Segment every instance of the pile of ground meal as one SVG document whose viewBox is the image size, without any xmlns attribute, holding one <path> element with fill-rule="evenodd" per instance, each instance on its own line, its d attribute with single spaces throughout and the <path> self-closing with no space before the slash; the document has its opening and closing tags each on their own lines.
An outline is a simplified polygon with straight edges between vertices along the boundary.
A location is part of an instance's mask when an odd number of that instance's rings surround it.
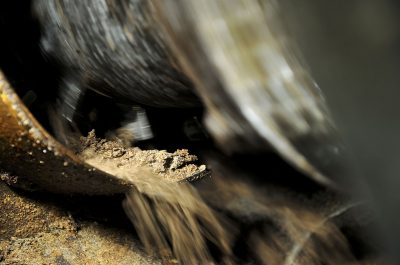
<svg viewBox="0 0 400 265">
<path fill-rule="evenodd" d="M 159 260 L 144 253 L 143 249 L 137 239 L 130 233 L 122 229 L 110 227 L 93 221 L 81 221 L 70 215 L 68 211 L 63 208 L 60 202 L 55 203 L 44 200 L 36 200 L 18 192 L 7 186 L 4 182 L 0 182 L 0 207 L 1 211 L 0 220 L 0 264 L 5 265 L 41 265 L 46 264 L 65 265 L 69 264 L 74 265 L 102 264 L 113 265 L 127 264 L 138 265 L 155 265 L 161 264 Z"/>
</svg>

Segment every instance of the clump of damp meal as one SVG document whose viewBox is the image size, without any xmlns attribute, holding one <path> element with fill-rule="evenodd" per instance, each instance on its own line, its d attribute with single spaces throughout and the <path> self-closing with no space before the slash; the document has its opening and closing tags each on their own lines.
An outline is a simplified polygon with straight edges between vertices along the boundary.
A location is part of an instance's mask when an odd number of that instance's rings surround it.
<svg viewBox="0 0 400 265">
<path fill-rule="evenodd" d="M 127 147 L 117 141 L 101 139 L 97 138 L 94 131 L 90 131 L 87 137 L 82 137 L 80 150 L 78 150 L 79 156 L 87 163 L 106 172 L 110 173 L 118 177 L 126 172 L 132 173 L 139 169 L 147 169 L 163 178 L 164 180 L 172 182 L 178 182 L 186 180 L 195 180 L 208 174 L 205 165 L 197 165 L 198 159 L 195 155 L 189 154 L 188 149 L 181 149 L 171 153 L 164 150 L 142 150 L 137 147 Z"/>
</svg>

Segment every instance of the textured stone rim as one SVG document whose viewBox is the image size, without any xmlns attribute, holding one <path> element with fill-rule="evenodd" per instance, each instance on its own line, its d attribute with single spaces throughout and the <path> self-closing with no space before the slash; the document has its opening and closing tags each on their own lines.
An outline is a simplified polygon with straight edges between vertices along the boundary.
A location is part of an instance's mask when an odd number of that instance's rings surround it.
<svg viewBox="0 0 400 265">
<path fill-rule="evenodd" d="M 57 193 L 99 195 L 122 193 L 128 189 L 128 184 L 100 170 L 88 165 L 78 158 L 74 153 L 58 142 L 44 129 L 28 110 L 14 91 L 2 72 L 0 70 L 0 170 L 4 171 L 11 175 L 18 176 L 17 186 L 28 187 Z"/>
</svg>

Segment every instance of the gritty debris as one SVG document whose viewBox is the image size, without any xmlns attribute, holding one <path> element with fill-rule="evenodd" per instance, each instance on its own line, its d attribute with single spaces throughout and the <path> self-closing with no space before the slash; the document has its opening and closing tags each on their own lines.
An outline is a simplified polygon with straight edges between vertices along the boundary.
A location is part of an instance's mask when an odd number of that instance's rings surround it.
<svg viewBox="0 0 400 265">
<path fill-rule="evenodd" d="M 57 208 L 51 205 L 38 202 L 32 199 L 21 196 L 9 188 L 4 182 L 0 182 L 0 207 L 1 211 L 0 218 L 0 240 L 12 237 L 29 237 L 39 232 L 49 232 L 53 230 L 63 229 L 65 230 L 72 231 L 76 229 L 71 219 L 68 214 Z"/>
<path fill-rule="evenodd" d="M 63 208 L 44 201 L 38 201 L 20 194 L 8 187 L 4 182 L 0 182 L 0 207 L 1 211 L 0 218 L 0 264 L 5 265 L 25 264 L 30 265 L 54 264 L 61 265 L 69 264 L 78 265 L 103 264 L 112 265 L 126 264 L 141 265 L 156 265 L 161 264 L 158 260 L 145 254 L 136 238 L 125 231 L 104 226 L 95 222 L 83 221 L 77 221 Z"/>
<path fill-rule="evenodd" d="M 0 242 L 0 256 L 1 264 L 52 264 L 62 265 L 71 264 L 75 265 L 98 264 L 117 265 L 121 264 L 142 265 L 156 265 L 161 264 L 158 260 L 144 254 L 139 245 L 131 236 L 125 235 L 120 231 L 104 227 L 95 223 L 85 223 L 79 231 L 72 231 L 62 230 L 55 232 L 39 233 L 32 237 L 28 238 L 14 238 Z"/>
<path fill-rule="evenodd" d="M 9 173 L 4 173 L 0 172 L 0 180 L 5 182 L 6 183 L 8 184 L 6 185 L 12 185 L 17 183 L 18 181 L 18 177 L 13 175 L 7 174 Z"/>
</svg>

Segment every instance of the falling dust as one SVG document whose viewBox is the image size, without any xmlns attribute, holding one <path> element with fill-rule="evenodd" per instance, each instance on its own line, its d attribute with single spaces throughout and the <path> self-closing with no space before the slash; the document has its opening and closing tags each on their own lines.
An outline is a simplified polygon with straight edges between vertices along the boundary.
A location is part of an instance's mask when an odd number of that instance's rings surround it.
<svg viewBox="0 0 400 265">
<path fill-rule="evenodd" d="M 240 230 L 220 212 L 245 212 L 243 219 L 251 217 L 253 211 L 258 215 L 269 220 L 259 229 L 252 232 L 245 239 L 255 263 L 278 265 L 349 264 L 353 265 L 382 264 L 375 256 L 360 261 L 354 255 L 348 240 L 334 220 L 359 206 L 358 204 L 340 203 L 328 206 L 323 210 L 304 206 L 300 203 L 292 200 L 276 199 L 276 196 L 261 191 L 251 184 L 236 178 L 212 176 L 214 194 L 207 201 L 213 200 L 217 207 L 211 207 L 192 185 L 186 182 L 179 182 L 190 176 L 205 171 L 205 166 L 196 166 L 192 163 L 197 159 L 184 151 L 179 151 L 173 155 L 164 151 L 144 151 L 137 148 L 126 148 L 116 142 L 97 140 L 93 132 L 87 138 L 83 138 L 83 149 L 80 156 L 88 163 L 102 170 L 132 183 L 134 187 L 127 194 L 123 205 L 126 213 L 133 224 L 144 246 L 149 253 L 159 255 L 165 264 L 241 264 L 234 256 L 234 245 Z M 219 252 L 217 261 L 211 253 L 210 245 Z"/>
<path fill-rule="evenodd" d="M 198 166 L 192 164 L 197 158 L 185 150 L 181 150 L 171 154 L 164 151 L 146 151 L 135 148 L 126 148 L 117 142 L 97 140 L 93 131 L 87 137 L 82 139 L 84 148 L 81 153 L 81 157 L 88 163 L 108 173 L 132 183 L 134 187 L 130 192 L 126 194 L 126 199 L 123 204 L 126 212 L 136 229 L 139 236 L 147 251 L 161 256 L 165 263 L 173 264 L 175 258 L 182 264 L 213 264 L 213 259 L 208 250 L 207 240 L 213 243 L 226 258 L 225 262 L 229 265 L 229 257 L 231 253 L 229 241 L 230 237 L 221 224 L 215 213 L 205 204 L 194 188 L 187 183 L 181 181 L 194 176 L 200 176 L 206 170 L 204 165 Z"/>
</svg>

